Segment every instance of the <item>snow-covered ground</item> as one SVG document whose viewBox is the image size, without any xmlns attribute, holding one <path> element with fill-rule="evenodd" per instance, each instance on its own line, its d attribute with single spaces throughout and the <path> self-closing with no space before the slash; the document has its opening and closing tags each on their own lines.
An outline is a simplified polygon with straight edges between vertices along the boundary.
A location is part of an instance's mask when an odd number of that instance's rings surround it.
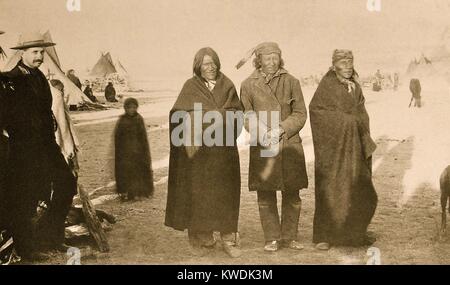
<svg viewBox="0 0 450 285">
<path fill-rule="evenodd" d="M 410 167 L 406 172 L 403 179 L 404 192 L 399 205 L 407 203 L 409 198 L 413 195 L 416 189 L 424 185 L 429 185 L 431 189 L 439 191 L 439 177 L 444 168 L 450 164 L 450 91 L 446 85 L 437 82 L 422 81 L 422 108 L 408 108 L 410 93 L 406 84 L 397 92 L 386 92 L 380 93 L 366 92 L 367 108 L 371 118 L 372 135 L 374 139 L 381 138 L 388 139 L 390 148 L 394 147 L 403 140 L 411 140 L 414 146 Z M 374 171 L 382 161 L 375 161 Z"/>
<path fill-rule="evenodd" d="M 173 104 L 178 93 L 174 91 L 162 91 L 157 93 L 153 92 L 133 93 L 125 94 L 124 98 L 119 99 L 121 103 L 126 97 L 133 97 L 141 101 L 151 101 L 151 103 L 147 103 L 139 107 L 139 113 L 145 118 L 168 116 L 169 111 Z M 107 109 L 109 110 L 95 111 L 81 112 L 71 115 L 72 121 L 74 119 L 75 125 L 79 126 L 95 124 L 115 121 L 125 111 L 121 108 Z"/>
</svg>

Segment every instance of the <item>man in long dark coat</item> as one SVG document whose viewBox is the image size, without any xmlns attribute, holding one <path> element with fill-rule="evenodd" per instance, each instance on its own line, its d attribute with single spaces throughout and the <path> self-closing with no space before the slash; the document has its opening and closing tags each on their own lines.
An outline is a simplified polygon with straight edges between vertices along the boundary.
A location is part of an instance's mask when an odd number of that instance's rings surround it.
<svg viewBox="0 0 450 285">
<path fill-rule="evenodd" d="M 292 249 L 299 250 L 303 249 L 303 245 L 297 241 L 298 226 L 301 207 L 300 190 L 308 187 L 308 180 L 303 149 L 299 133 L 307 120 L 307 113 L 299 80 L 294 77 L 283 68 L 283 62 L 280 49 L 276 43 L 269 42 L 258 45 L 254 51 L 256 55 L 254 62 L 255 70 L 241 85 L 241 100 L 248 118 L 256 115 L 258 126 L 266 125 L 266 133 L 269 143 L 259 140 L 255 144 L 250 146 L 249 185 L 249 190 L 257 192 L 260 217 L 265 239 L 264 251 L 275 252 L 283 246 Z M 281 221 L 278 211 L 276 194 L 278 190 L 282 192 Z M 268 144 L 278 149 L 275 155 L 263 155 L 262 151 L 266 150 Z M 273 126 L 271 112 L 277 112 L 277 122 Z M 252 136 L 257 135 L 252 130 L 253 128 L 250 123 L 245 126 L 250 131 Z M 268 112 L 266 121 L 261 117 L 263 112 Z M 245 57 L 237 67 L 241 66 L 246 60 Z"/>
<path fill-rule="evenodd" d="M 232 128 L 231 121 L 226 121 L 226 112 L 233 113 L 242 109 L 234 84 L 225 75 L 220 72 L 220 59 L 212 48 L 203 48 L 197 52 L 194 61 L 194 76 L 185 83 L 170 113 L 171 124 L 170 129 L 171 139 L 168 192 L 165 225 L 181 231 L 188 229 L 188 233 L 191 244 L 195 249 L 214 246 L 213 232 L 220 232 L 225 251 L 233 257 L 239 254 L 234 233 L 238 233 L 238 223 L 241 185 L 239 155 L 236 143 L 236 139 L 240 132 L 236 123 L 231 134 L 231 145 L 225 144 L 225 140 L 220 139 L 222 145 L 214 144 L 210 146 L 202 139 L 198 145 L 177 142 L 177 135 L 173 133 L 181 126 L 189 126 L 190 120 L 194 121 L 189 128 L 194 128 L 194 124 L 199 124 L 201 131 L 214 127 L 216 136 L 220 130 L 225 135 L 227 127 Z M 201 113 L 195 110 L 194 104 L 202 104 L 201 120 L 206 112 L 215 111 L 221 114 L 223 121 L 217 125 L 195 121 L 195 113 Z M 191 116 L 187 119 L 180 122 L 175 117 L 181 114 Z M 182 136 L 189 136 L 185 132 Z"/>
<path fill-rule="evenodd" d="M 329 249 L 330 245 L 339 245 L 360 246 L 374 243 L 373 237 L 367 236 L 367 228 L 370 223 L 375 211 L 377 203 L 377 196 L 372 182 L 371 157 L 377 146 L 370 137 L 369 118 L 364 105 L 365 100 L 360 86 L 357 81 L 357 75 L 353 68 L 353 56 L 351 51 L 343 50 L 336 50 L 333 55 L 333 66 L 323 78 L 309 106 L 315 155 L 315 210 L 313 236 L 313 240 L 318 249 L 325 250 Z"/>
<path fill-rule="evenodd" d="M 59 249 L 63 246 L 64 238 L 64 221 L 72 202 L 73 197 L 76 193 L 76 181 L 63 156 L 55 140 L 55 132 L 57 125 L 51 109 L 52 103 L 52 97 L 49 85 L 44 75 L 38 68 L 43 62 L 45 47 L 55 45 L 45 41 L 42 35 L 38 33 L 30 33 L 22 36 L 22 44 L 12 49 L 23 50 L 22 58 L 12 70 L 4 75 L 8 78 L 9 91 L 2 95 L 0 106 L 0 130 L 6 130 L 9 136 L 9 155 L 7 179 L 7 209 L 15 247 L 19 255 L 25 260 L 30 259 L 40 258 L 35 242 L 32 223 L 32 219 L 35 215 L 38 201 L 42 200 L 50 204 L 48 211 L 49 223 L 47 243 L 52 248 Z"/>
</svg>

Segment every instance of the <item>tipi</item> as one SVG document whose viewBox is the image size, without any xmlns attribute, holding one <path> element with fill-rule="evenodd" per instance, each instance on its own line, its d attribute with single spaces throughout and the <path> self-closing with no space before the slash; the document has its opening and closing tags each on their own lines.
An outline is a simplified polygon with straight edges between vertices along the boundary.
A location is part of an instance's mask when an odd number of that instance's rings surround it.
<svg viewBox="0 0 450 285">
<path fill-rule="evenodd" d="M 0 59 L 2 59 L 6 58 L 6 55 L 1 46 L 0 47 Z M 0 31 L 0 35 L 3 34 L 5 33 L 2 31 Z"/>
<path fill-rule="evenodd" d="M 407 70 L 407 75 L 418 77 L 430 77 L 444 79 L 450 83 L 450 27 L 447 27 L 443 32 L 440 38 L 436 42 L 433 48 L 427 51 L 427 58 L 423 54 L 419 61 L 412 61 L 409 66 Z"/>
<path fill-rule="evenodd" d="M 58 56 L 56 50 L 54 46 L 45 48 L 45 52 L 44 61 L 40 68 L 41 71 L 50 79 L 57 79 L 64 83 L 65 96 L 67 97 L 67 105 L 75 105 L 79 106 L 86 102 L 92 103 L 83 93 L 83 92 L 74 85 L 72 81 L 68 79 L 62 70 Z M 21 58 L 21 51 L 19 50 L 12 56 L 4 68 L 4 71 L 9 71 L 14 68 Z M 49 30 L 44 35 L 45 40 L 52 42 L 52 40 Z"/>
<path fill-rule="evenodd" d="M 123 66 L 119 60 L 117 60 L 115 64 L 114 64 L 116 68 L 117 72 L 119 75 L 120 76 L 124 78 L 128 79 L 129 77 L 128 73 L 124 66 Z"/>
<path fill-rule="evenodd" d="M 94 77 L 105 77 L 111 74 L 117 73 L 117 71 L 112 60 L 110 53 L 109 52 L 105 54 L 102 54 L 100 58 L 89 73 L 89 76 Z"/>
<path fill-rule="evenodd" d="M 113 81 L 114 85 L 120 89 L 118 90 L 134 90 L 131 84 L 131 79 L 128 72 L 123 65 L 117 58 L 113 58 L 109 52 L 105 53 L 102 53 L 98 61 L 90 71 L 88 75 L 93 81 L 98 83 L 97 86 L 99 86 L 100 90 L 103 90 L 106 85 L 107 81 Z"/>
<path fill-rule="evenodd" d="M 436 74 L 436 70 L 435 66 L 431 60 L 423 54 L 422 54 L 419 60 L 415 60 L 410 63 L 407 69 L 407 74 L 408 76 L 419 77 L 428 77 L 433 76 Z"/>
</svg>

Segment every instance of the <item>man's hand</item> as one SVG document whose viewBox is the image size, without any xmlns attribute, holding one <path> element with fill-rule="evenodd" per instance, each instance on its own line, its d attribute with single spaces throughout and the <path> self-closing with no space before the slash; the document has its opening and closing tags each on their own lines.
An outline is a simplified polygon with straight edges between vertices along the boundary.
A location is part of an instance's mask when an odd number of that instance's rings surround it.
<svg viewBox="0 0 450 285">
<path fill-rule="evenodd" d="M 263 139 L 262 145 L 266 147 L 271 146 L 269 145 L 274 145 L 278 144 L 281 140 L 283 135 L 285 132 L 282 128 L 277 128 L 273 129 L 270 129 L 264 134 Z"/>
</svg>

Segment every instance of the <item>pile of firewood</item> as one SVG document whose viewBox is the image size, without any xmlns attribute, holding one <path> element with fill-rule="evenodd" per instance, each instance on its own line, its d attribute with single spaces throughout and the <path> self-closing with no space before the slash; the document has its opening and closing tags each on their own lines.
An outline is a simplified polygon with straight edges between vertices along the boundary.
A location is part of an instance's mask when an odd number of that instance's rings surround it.
<svg viewBox="0 0 450 285">
<path fill-rule="evenodd" d="M 81 205 L 72 207 L 66 221 L 66 238 L 80 237 L 89 235 L 94 239 L 100 252 L 108 252 L 110 248 L 106 237 L 105 232 L 111 229 L 110 225 L 115 223 L 116 221 L 115 217 L 101 210 L 96 210 L 90 199 L 89 195 L 84 189 L 82 185 L 79 185 L 78 189 L 79 199 Z"/>
</svg>

